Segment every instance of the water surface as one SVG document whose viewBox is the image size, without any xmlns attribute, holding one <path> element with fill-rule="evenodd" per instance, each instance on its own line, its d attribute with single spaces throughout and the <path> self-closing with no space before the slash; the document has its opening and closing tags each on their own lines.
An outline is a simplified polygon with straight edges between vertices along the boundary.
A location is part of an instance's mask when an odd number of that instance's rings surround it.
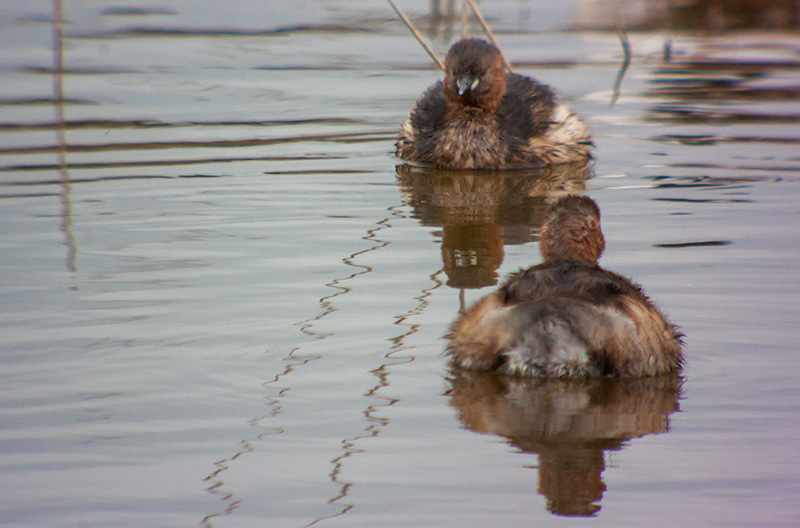
<svg viewBox="0 0 800 528">
<path fill-rule="evenodd" d="M 481 3 L 509 60 L 522 72 L 552 85 L 593 128 L 597 159 L 591 166 L 504 174 L 421 171 L 402 166 L 391 156 L 393 137 L 418 95 L 440 75 L 387 6 L 357 2 L 239 2 L 235 9 L 220 2 L 148 4 L 64 3 L 63 16 L 48 3 L 0 7 L 0 64 L 0 325 L 0 517 L 4 526 L 520 526 L 562 524 L 697 526 L 797 526 L 800 489 L 800 364 L 797 359 L 800 287 L 800 40 L 793 30 L 704 35 L 655 30 L 630 33 L 633 58 L 615 93 L 622 52 L 613 31 L 565 31 L 583 12 L 526 3 Z M 538 262 L 537 233 L 546 205 L 567 192 L 585 192 L 600 204 L 608 246 L 603 265 L 637 280 L 686 335 L 688 363 L 684 378 L 573 383 L 524 381 L 448 370 L 441 340 L 460 307 L 475 300 L 513 270 Z M 440 56 L 461 31 L 454 21 L 427 16 L 428 2 L 402 2 Z"/>
</svg>

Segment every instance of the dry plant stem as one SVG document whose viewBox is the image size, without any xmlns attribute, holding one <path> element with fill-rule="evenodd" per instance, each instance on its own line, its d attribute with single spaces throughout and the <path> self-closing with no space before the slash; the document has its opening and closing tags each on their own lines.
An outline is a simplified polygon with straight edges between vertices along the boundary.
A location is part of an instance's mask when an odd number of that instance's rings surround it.
<svg viewBox="0 0 800 528">
<path fill-rule="evenodd" d="M 387 1 L 420 44 L 441 70 L 445 69 L 444 65 L 427 44 L 422 37 L 414 27 L 410 21 L 400 9 L 396 5 L 392 0 L 387 0 Z"/>
<path fill-rule="evenodd" d="M 461 40 L 465 39 L 467 34 L 467 0 L 462 0 L 461 24 Z"/>
<path fill-rule="evenodd" d="M 470 6 L 473 12 L 483 28 L 485 32 L 491 41 L 494 46 L 499 50 L 501 49 L 486 21 L 480 12 L 479 9 L 473 0 L 465 0 Z M 506 67 L 509 72 L 514 73 L 514 70 L 502 54 L 501 51 L 501 56 Z"/>
</svg>

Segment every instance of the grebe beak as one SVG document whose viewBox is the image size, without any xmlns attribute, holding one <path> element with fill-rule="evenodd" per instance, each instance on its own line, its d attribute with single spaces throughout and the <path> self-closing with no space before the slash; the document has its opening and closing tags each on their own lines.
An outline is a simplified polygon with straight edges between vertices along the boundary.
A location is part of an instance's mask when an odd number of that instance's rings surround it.
<svg viewBox="0 0 800 528">
<path fill-rule="evenodd" d="M 469 90 L 474 90 L 479 86 L 480 79 L 476 78 L 466 77 L 458 78 L 456 82 L 458 96 L 461 96 Z"/>
</svg>

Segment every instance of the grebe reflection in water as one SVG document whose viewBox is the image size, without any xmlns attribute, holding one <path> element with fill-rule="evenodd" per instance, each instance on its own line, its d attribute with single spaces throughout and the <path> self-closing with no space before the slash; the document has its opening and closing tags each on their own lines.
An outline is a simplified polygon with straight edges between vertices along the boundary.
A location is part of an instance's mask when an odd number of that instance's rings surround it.
<svg viewBox="0 0 800 528">
<path fill-rule="evenodd" d="M 508 376 L 492 372 L 481 372 L 452 368 L 448 380 L 450 387 L 447 394 L 461 424 L 469 431 L 502 437 L 517 452 L 537 455 L 536 464 L 524 457 L 518 462 L 525 467 L 535 467 L 538 478 L 538 492 L 546 498 L 548 511 L 560 516 L 593 516 L 599 513 L 606 486 L 603 475 L 607 468 L 606 453 L 626 449 L 633 439 L 649 435 L 667 433 L 670 426 L 670 415 L 679 410 L 683 379 L 676 375 L 633 378 L 598 378 L 570 380 Z"/>
</svg>

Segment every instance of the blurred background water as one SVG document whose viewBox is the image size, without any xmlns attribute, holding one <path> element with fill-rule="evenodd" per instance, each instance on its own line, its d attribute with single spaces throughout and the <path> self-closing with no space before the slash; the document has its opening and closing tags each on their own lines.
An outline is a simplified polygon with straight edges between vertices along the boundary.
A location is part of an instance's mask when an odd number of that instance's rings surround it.
<svg viewBox="0 0 800 528">
<path fill-rule="evenodd" d="M 800 520 L 800 359 L 800 42 L 797 1 L 621 2 L 617 15 L 629 33 L 633 58 L 624 72 L 612 4 L 600 0 L 553 2 L 483 0 L 480 5 L 515 69 L 551 85 L 593 129 L 597 159 L 591 166 L 499 174 L 412 170 L 392 158 L 393 138 L 416 98 L 441 75 L 384 1 L 215 2 L 59 0 L 0 5 L 0 463 L 0 517 L 2 526 L 526 526 L 591 522 L 605 526 L 796 526 Z M 538 262 L 537 233 L 545 205 L 566 192 L 586 192 L 600 204 L 608 246 L 603 265 L 637 280 L 686 335 L 688 363 L 683 379 L 537 383 L 447 370 L 441 339 L 460 307 L 475 300 L 510 272 Z M 461 2 L 398 1 L 441 57 L 461 33 Z M 469 34 L 481 31 L 470 17 Z"/>
</svg>

